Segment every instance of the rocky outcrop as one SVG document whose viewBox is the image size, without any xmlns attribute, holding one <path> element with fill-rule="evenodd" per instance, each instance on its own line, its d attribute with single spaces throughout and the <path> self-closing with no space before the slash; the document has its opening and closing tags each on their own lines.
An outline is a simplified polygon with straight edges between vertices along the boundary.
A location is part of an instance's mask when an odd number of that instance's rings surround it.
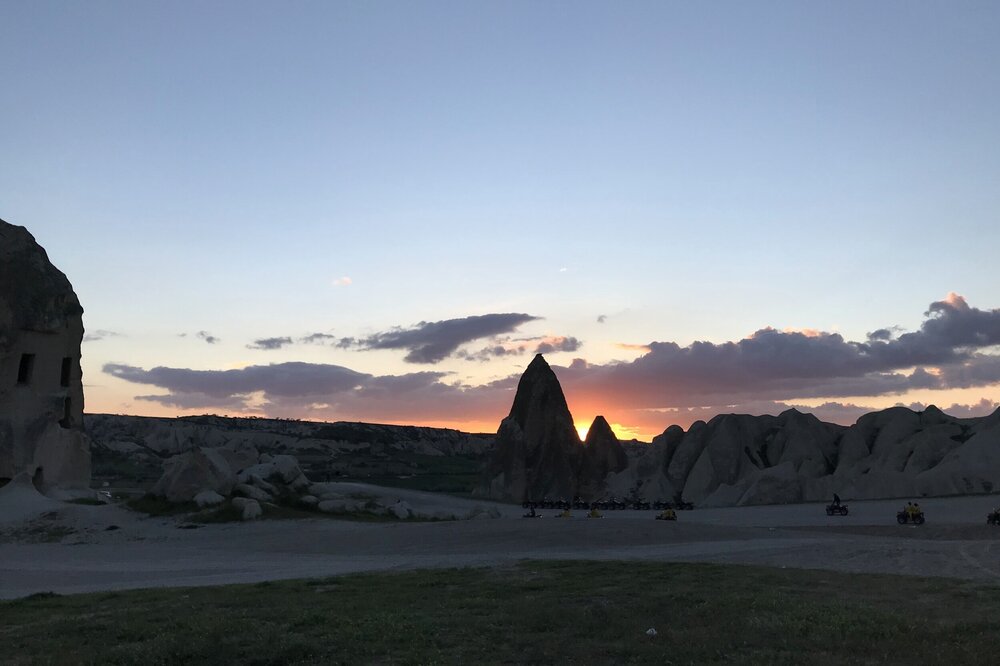
<svg viewBox="0 0 1000 666">
<path fill-rule="evenodd" d="M 922 412 L 896 407 L 862 416 L 854 426 L 846 427 L 822 422 L 812 415 L 790 410 L 777 416 L 719 415 L 707 423 L 697 421 L 686 433 L 675 425 L 653 440 L 648 449 L 630 457 L 627 469 L 608 478 L 608 490 L 619 495 L 639 494 L 650 500 L 673 497 L 678 493 L 701 506 L 723 506 L 828 500 L 835 491 L 843 498 L 868 499 L 905 496 L 935 496 L 1000 490 L 1000 410 L 990 416 L 976 419 L 956 419 L 931 406 Z"/>
<path fill-rule="evenodd" d="M 200 448 L 172 457 L 165 461 L 163 474 L 150 491 L 152 495 L 162 497 L 171 502 L 180 503 L 194 501 L 195 497 L 205 491 L 210 491 L 224 496 L 230 494 L 236 482 L 236 475 L 225 458 L 218 449 Z"/>
<path fill-rule="evenodd" d="M 621 472 L 629 466 L 626 454 L 617 437 L 604 417 L 597 416 L 588 430 L 584 445 L 581 468 L 579 473 L 577 494 L 585 499 L 598 499 L 607 493 L 606 479 L 608 475 Z"/>
<path fill-rule="evenodd" d="M 472 473 L 478 472 L 492 448 L 494 435 L 472 434 L 449 429 L 344 422 L 324 423 L 275 419 L 208 416 L 165 418 L 96 414 L 86 416 L 88 431 L 93 441 L 94 479 L 116 485 L 124 461 L 133 476 L 129 481 L 154 481 L 160 476 L 162 458 L 196 448 L 253 449 L 261 453 L 295 456 L 304 473 L 314 480 L 363 479 L 369 476 L 412 475 L 433 474 L 438 472 L 436 459 L 453 458 Z"/>
<path fill-rule="evenodd" d="M 578 493 L 578 477 L 583 459 L 582 446 L 558 379 L 541 354 L 537 354 L 520 379 L 510 413 L 500 424 L 493 455 L 487 465 L 485 482 L 476 494 L 500 500 L 519 501 L 527 499 L 540 499 L 545 496 L 572 498 Z"/>
<path fill-rule="evenodd" d="M 281 506 L 341 515 L 385 516 L 398 519 L 447 520 L 498 517 L 496 509 L 448 496 L 393 489 L 348 482 L 310 482 L 293 456 L 259 454 L 251 447 L 204 447 L 173 456 L 164 462 L 164 472 L 150 493 L 176 504 L 195 503 L 200 509 L 219 510 L 228 506 L 243 520 L 256 520 L 272 508 Z"/>
<path fill-rule="evenodd" d="M 39 490 L 50 495 L 86 493 L 90 480 L 90 442 L 83 432 L 83 391 L 80 361 L 83 332 L 82 309 L 69 281 L 49 260 L 45 251 L 26 229 L 8 224 L 0 219 L 0 479 L 9 479 L 21 473 L 27 473 Z"/>
</svg>

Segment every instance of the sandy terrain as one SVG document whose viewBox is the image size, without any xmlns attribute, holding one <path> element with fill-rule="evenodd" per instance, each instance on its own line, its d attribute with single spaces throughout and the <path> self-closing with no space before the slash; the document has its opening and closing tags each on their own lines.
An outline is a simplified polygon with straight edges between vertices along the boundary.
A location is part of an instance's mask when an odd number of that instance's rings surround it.
<svg viewBox="0 0 1000 666">
<path fill-rule="evenodd" d="M 522 520 L 520 507 L 497 505 L 502 518 L 424 523 L 357 523 L 323 518 L 204 526 L 196 529 L 180 529 L 176 520 L 142 518 L 117 506 L 43 505 L 26 521 L 22 506 L 18 520 L 0 518 L 0 599 L 47 591 L 63 593 L 159 586 L 205 585 L 336 574 L 356 571 L 502 564 L 525 558 L 635 559 L 661 561 L 708 561 L 866 572 L 902 573 L 1000 581 L 1000 529 L 985 526 L 985 516 L 998 497 L 976 496 L 922 501 L 929 523 L 921 527 L 897 526 L 894 519 L 900 500 L 852 502 L 849 517 L 827 517 L 821 504 L 695 510 L 681 513 L 677 523 L 654 520 L 655 511 L 607 512 L 602 520 L 587 519 L 578 511 L 571 520 L 554 519 L 555 511 L 543 511 L 543 519 Z M 431 496 L 423 501 L 468 507 L 485 503 Z M 418 492 L 409 498 L 415 502 L 423 500 Z"/>
</svg>

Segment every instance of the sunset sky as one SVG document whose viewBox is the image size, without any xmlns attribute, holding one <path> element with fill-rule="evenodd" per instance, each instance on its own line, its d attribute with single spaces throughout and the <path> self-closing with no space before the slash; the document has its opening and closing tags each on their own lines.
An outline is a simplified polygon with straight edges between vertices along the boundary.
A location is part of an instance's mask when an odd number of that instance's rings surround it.
<svg viewBox="0 0 1000 666">
<path fill-rule="evenodd" d="M 876 407 L 933 403 L 959 416 L 991 413 L 1000 399 L 1000 4 L 993 2 L 604 2 L 0 2 L 0 219 L 27 227 L 71 280 L 86 311 L 83 356 L 87 411 L 155 415 L 215 413 L 420 424 L 493 432 L 510 407 L 518 375 L 540 350 L 557 371 L 579 427 L 603 413 L 622 436 L 643 438 L 723 412 L 776 413 L 792 405 L 843 424 Z"/>
</svg>

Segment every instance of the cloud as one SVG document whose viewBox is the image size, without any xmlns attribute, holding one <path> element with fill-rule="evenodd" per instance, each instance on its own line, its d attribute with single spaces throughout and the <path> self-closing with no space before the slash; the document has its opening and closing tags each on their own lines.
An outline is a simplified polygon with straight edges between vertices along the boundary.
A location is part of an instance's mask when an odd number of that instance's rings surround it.
<svg viewBox="0 0 1000 666">
<path fill-rule="evenodd" d="M 509 337 L 496 338 L 487 346 L 477 351 L 460 350 L 455 353 L 456 357 L 471 361 L 486 362 L 494 358 L 509 356 L 517 356 L 529 353 L 540 353 L 545 354 L 563 351 L 568 352 L 577 351 L 582 344 L 577 338 L 570 336 L 542 336 L 513 339 Z"/>
<path fill-rule="evenodd" d="M 183 409 L 225 409 L 235 411 L 262 411 L 270 415 L 298 418 L 311 418 L 423 422 L 434 420 L 466 422 L 471 420 L 496 421 L 508 410 L 517 378 L 509 378 L 476 387 L 444 383 L 445 373 L 425 372 L 381 376 L 358 372 L 342 366 L 296 362 L 258 365 L 236 370 L 198 370 L 162 367 L 148 369 L 122 364 L 106 364 L 103 371 L 123 381 L 165 389 L 167 394 L 137 396 L 137 399 Z"/>
<path fill-rule="evenodd" d="M 246 345 L 248 349 L 263 350 L 276 350 L 293 343 L 291 337 L 272 337 L 270 338 L 257 339 L 253 343 Z"/>
<path fill-rule="evenodd" d="M 337 337 L 331 334 L 321 333 L 318 332 L 310 334 L 299 339 L 300 342 L 306 344 L 320 344 L 335 343 Z"/>
<path fill-rule="evenodd" d="M 298 397 L 340 392 L 352 390 L 372 376 L 339 366 L 290 362 L 263 366 L 258 365 L 232 370 L 195 370 L 179 368 L 155 367 L 149 370 L 122 364 L 106 364 L 103 368 L 104 372 L 124 381 L 155 386 L 178 394 L 202 395 L 209 400 L 232 399 L 259 391 L 264 391 L 275 397 Z"/>
<path fill-rule="evenodd" d="M 848 424 L 873 408 L 864 405 L 868 396 L 901 396 L 914 389 L 976 388 L 1000 385 L 1000 310 L 982 310 L 969 306 L 960 296 L 952 295 L 931 305 L 919 330 L 907 332 L 885 327 L 892 335 L 869 335 L 860 341 L 848 341 L 840 333 L 787 331 L 764 328 L 742 339 L 723 343 L 697 342 L 684 346 L 668 341 L 652 342 L 636 360 L 596 365 L 578 357 L 565 367 L 553 365 L 575 416 L 584 421 L 601 412 L 609 421 L 660 433 L 670 422 L 684 425 L 722 413 L 778 413 L 793 406 L 825 420 Z M 425 372 L 378 376 L 339 366 L 304 363 L 283 363 L 219 371 L 161 367 L 148 369 L 119 364 L 106 365 L 104 371 L 122 380 L 164 389 L 164 395 L 143 395 L 140 399 L 183 408 L 255 409 L 272 416 L 410 422 L 497 423 L 509 410 L 519 373 L 477 387 L 453 381 L 443 372 Z M 525 354 L 545 345 L 570 349 L 580 342 L 569 336 L 521 338 L 487 335 L 491 343 L 475 353 L 457 347 L 489 327 L 468 318 L 391 331 L 397 338 L 323 338 L 330 344 L 354 347 L 379 342 L 428 359 L 450 354 L 476 360 Z M 953 405 L 941 409 L 959 416 L 988 414 L 997 403 L 987 400 L 971 405 Z M 536 319 L 528 315 L 513 315 L 501 324 L 514 328 L 519 318 Z"/>
<path fill-rule="evenodd" d="M 617 348 L 629 351 L 634 351 L 649 352 L 651 349 L 649 345 L 642 344 L 622 343 L 616 343 L 615 346 Z"/>
<path fill-rule="evenodd" d="M 220 339 L 212 335 L 206 331 L 198 331 L 195 336 L 209 344 L 215 344 L 220 342 Z M 187 334 L 181 334 L 182 337 Z"/>
<path fill-rule="evenodd" d="M 537 346 L 534 351 L 540 354 L 547 354 L 557 352 L 575 352 L 580 348 L 581 343 L 577 338 L 570 336 L 555 336 L 544 338 Z"/>
<path fill-rule="evenodd" d="M 575 363 L 565 370 L 564 384 L 583 397 L 606 396 L 620 405 L 638 408 L 734 404 L 753 399 L 781 400 L 901 394 L 914 389 L 966 388 L 1000 383 L 1000 356 L 985 352 L 1000 343 L 1000 310 L 982 310 L 970 307 L 962 297 L 952 293 L 945 300 L 932 303 L 918 331 L 886 336 L 878 331 L 863 342 L 846 341 L 841 334 L 817 331 L 781 331 L 766 327 L 741 340 L 723 343 L 697 342 L 683 347 L 673 342 L 650 342 L 648 352 L 633 361 L 599 366 Z"/>
<path fill-rule="evenodd" d="M 95 342 L 114 337 L 124 337 L 120 333 L 108 330 L 98 329 L 85 333 L 81 342 L 87 343 L 88 342 Z"/>
<path fill-rule="evenodd" d="M 344 287 L 349 286 L 353 284 L 353 279 L 347 276 L 343 276 L 335 279 L 332 282 L 333 286 L 338 287 Z"/>
<path fill-rule="evenodd" d="M 396 328 L 359 339 L 343 338 L 337 346 L 356 346 L 362 349 L 402 349 L 408 352 L 404 360 L 411 363 L 437 363 L 454 354 L 462 345 L 479 339 L 492 337 L 512 331 L 523 324 L 540 318 L 520 312 L 472 316 L 435 322 L 421 322 L 410 329 Z"/>
</svg>

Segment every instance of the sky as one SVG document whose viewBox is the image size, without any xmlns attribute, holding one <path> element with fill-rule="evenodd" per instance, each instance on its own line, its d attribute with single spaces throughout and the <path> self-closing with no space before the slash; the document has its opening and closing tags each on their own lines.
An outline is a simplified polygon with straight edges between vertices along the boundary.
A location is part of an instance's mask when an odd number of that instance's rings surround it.
<svg viewBox="0 0 1000 666">
<path fill-rule="evenodd" d="M 872 408 L 935 404 L 959 416 L 990 413 L 1000 401 L 1000 54 L 1000 5 L 994 2 L 544 2 L 0 2 L 0 219 L 28 228 L 72 283 L 86 311 L 83 362 L 87 411 L 153 415 L 222 414 L 423 424 L 493 432 L 509 410 L 518 375 L 542 351 L 560 378 L 579 430 L 603 413 L 621 436 L 647 440 L 667 427 L 730 412 L 777 413 L 791 406 L 846 424 Z"/>
</svg>

